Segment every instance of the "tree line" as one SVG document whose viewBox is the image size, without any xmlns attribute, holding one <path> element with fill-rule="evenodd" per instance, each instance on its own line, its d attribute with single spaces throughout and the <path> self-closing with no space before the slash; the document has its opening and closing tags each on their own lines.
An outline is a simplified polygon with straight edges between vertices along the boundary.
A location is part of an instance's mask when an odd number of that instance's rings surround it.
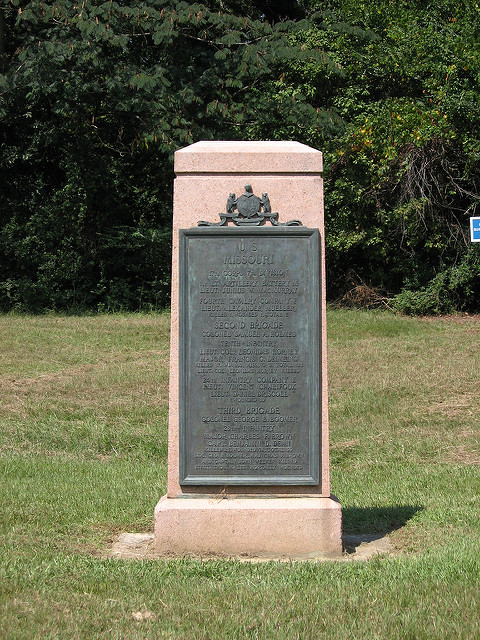
<svg viewBox="0 0 480 640">
<path fill-rule="evenodd" d="M 329 299 L 344 304 L 391 307 L 409 313 L 447 313 L 455 310 L 480 311 L 480 252 L 469 240 L 468 217 L 476 215 L 480 191 L 480 8 L 471 0 L 290 0 L 213 0 L 201 3 L 157 0 L 5 0 L 0 9 L 0 309 L 38 312 L 161 308 L 169 303 L 173 153 L 197 140 L 297 140 L 323 151 L 325 162 L 327 281 Z"/>
</svg>

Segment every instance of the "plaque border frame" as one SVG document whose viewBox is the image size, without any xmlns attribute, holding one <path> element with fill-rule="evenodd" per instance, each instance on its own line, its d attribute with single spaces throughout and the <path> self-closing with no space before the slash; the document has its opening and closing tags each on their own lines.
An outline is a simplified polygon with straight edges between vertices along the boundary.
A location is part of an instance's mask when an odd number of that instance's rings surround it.
<svg viewBox="0 0 480 640">
<path fill-rule="evenodd" d="M 320 485 L 322 425 L 322 380 L 321 327 L 326 318 L 322 318 L 321 295 L 321 272 L 320 233 L 318 228 L 296 227 L 215 227 L 195 227 L 188 229 L 179 229 L 179 468 L 179 482 L 181 486 L 277 486 L 281 485 L 296 486 Z M 312 303 L 307 310 L 310 316 L 309 324 L 311 328 L 309 342 L 312 355 L 311 392 L 312 396 L 308 445 L 309 475 L 267 476 L 220 476 L 216 475 L 200 476 L 187 472 L 187 442 L 188 436 L 187 417 L 188 348 L 188 282 L 189 278 L 188 241 L 192 238 L 209 236 L 242 237 L 250 238 L 258 236 L 277 237 L 310 237 L 312 257 L 317 257 L 306 264 L 309 268 L 307 295 L 310 291 Z"/>
</svg>

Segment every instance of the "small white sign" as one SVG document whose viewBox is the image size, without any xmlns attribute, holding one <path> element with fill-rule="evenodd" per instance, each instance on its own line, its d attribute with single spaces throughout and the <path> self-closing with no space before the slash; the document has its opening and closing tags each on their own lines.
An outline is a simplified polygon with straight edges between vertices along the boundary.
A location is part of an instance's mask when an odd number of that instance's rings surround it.
<svg viewBox="0 0 480 640">
<path fill-rule="evenodd" d="M 471 242 L 480 242 L 480 217 L 471 217 L 470 220 L 470 228 Z"/>
</svg>

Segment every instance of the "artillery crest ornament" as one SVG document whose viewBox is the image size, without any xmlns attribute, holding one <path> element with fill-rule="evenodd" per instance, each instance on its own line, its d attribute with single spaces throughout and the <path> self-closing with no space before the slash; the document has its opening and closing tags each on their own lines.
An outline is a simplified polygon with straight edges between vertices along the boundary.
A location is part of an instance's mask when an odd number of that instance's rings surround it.
<svg viewBox="0 0 480 640">
<path fill-rule="evenodd" d="M 250 184 L 245 185 L 245 192 L 237 198 L 234 193 L 230 193 L 226 205 L 226 212 L 218 214 L 220 218 L 220 222 L 210 222 L 202 220 L 198 222 L 198 226 L 227 226 L 230 220 L 237 226 L 261 226 L 268 220 L 274 226 L 302 226 L 301 220 L 293 220 L 283 223 L 278 221 L 279 213 L 272 213 L 270 201 L 267 193 L 263 193 L 261 198 L 255 195 Z"/>
</svg>

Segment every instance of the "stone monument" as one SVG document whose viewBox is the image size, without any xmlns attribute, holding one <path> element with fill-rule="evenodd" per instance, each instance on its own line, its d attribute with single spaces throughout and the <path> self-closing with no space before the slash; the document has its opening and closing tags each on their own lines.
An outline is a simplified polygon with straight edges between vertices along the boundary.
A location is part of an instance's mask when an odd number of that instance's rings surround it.
<svg viewBox="0 0 480 640">
<path fill-rule="evenodd" d="M 297 142 L 199 142 L 175 153 L 169 430 L 168 489 L 155 508 L 155 551 L 160 555 L 260 556 L 298 558 L 341 555 L 341 505 L 330 494 L 328 426 L 322 153 Z"/>
</svg>

